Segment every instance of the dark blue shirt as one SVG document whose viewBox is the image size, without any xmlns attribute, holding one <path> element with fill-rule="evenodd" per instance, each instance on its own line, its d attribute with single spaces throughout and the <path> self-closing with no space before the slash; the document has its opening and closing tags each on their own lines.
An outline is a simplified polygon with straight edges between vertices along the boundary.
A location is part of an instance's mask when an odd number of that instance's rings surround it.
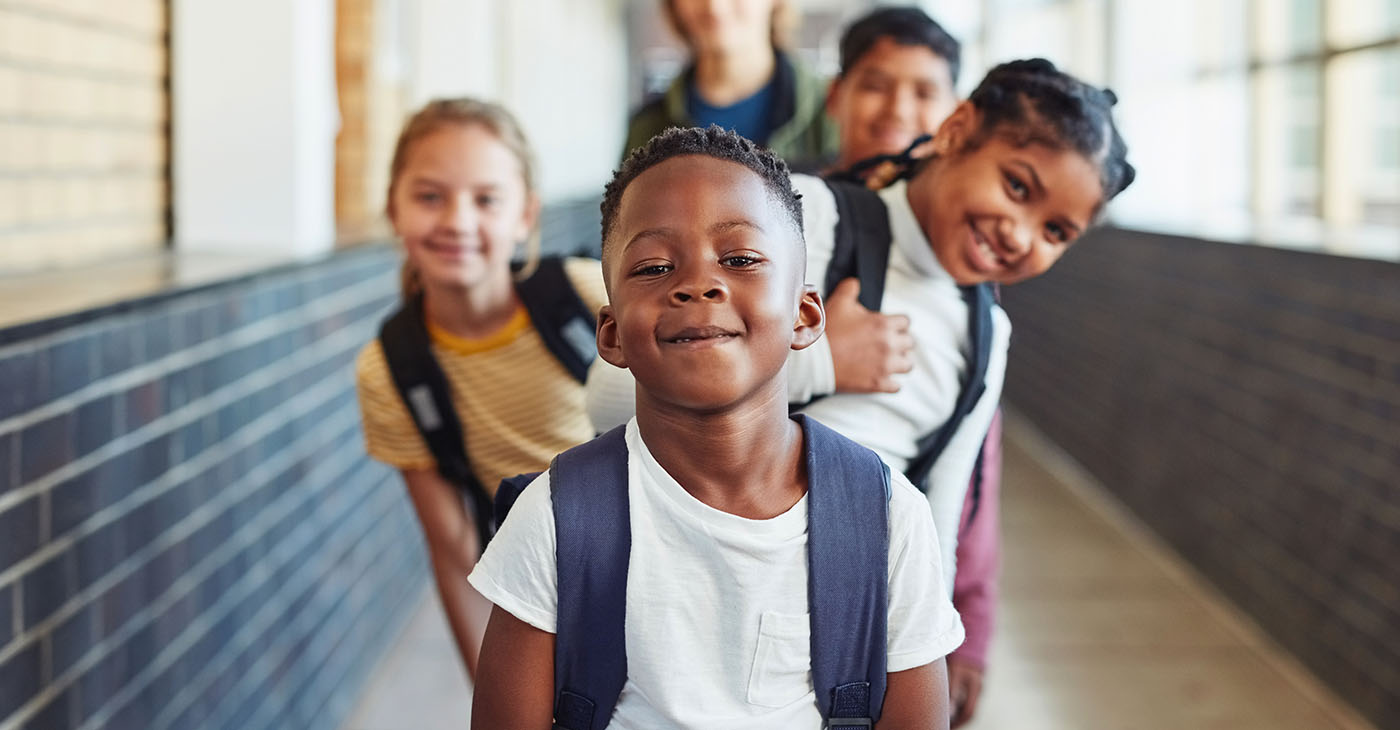
<svg viewBox="0 0 1400 730">
<path fill-rule="evenodd" d="M 703 128 L 713 124 L 735 132 L 759 144 L 765 144 L 771 131 L 770 124 L 773 93 L 773 81 L 770 77 L 770 81 L 752 95 L 731 105 L 719 107 L 708 104 L 700 97 L 693 84 L 688 87 L 688 110 L 696 125 Z"/>
</svg>

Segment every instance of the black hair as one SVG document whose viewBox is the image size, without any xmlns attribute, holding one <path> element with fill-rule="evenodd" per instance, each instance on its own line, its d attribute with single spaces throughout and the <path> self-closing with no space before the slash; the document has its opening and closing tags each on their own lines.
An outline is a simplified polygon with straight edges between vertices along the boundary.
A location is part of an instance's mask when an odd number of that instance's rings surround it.
<svg viewBox="0 0 1400 730">
<path fill-rule="evenodd" d="M 1040 143 L 1051 147 L 1078 151 L 1099 168 L 1105 203 L 1131 185 L 1136 171 L 1126 160 L 1127 147 L 1113 121 L 1111 110 L 1118 98 L 1111 90 L 1091 86 L 1058 69 L 1048 60 L 1037 58 L 1003 63 L 990 71 L 968 98 L 981 114 L 979 128 L 967 145 L 975 147 L 994 134 L 1004 134 L 1020 144 Z"/>
<path fill-rule="evenodd" d="M 622 195 L 629 184 L 645 171 L 671 158 L 689 155 L 702 155 L 743 165 L 762 179 L 773 201 L 779 203 L 790 218 L 800 237 L 802 229 L 802 211 L 800 197 L 793 189 L 787 164 L 778 156 L 736 133 L 712 124 L 707 128 L 668 128 L 631 153 L 624 161 L 606 187 L 601 205 L 601 222 L 602 245 L 605 255 L 609 248 L 609 237 L 617 215 Z"/>
<path fill-rule="evenodd" d="M 843 76 L 853 69 L 856 63 L 882 38 L 887 37 L 902 46 L 924 46 L 947 62 L 952 82 L 956 83 L 960 71 L 961 45 L 945 29 L 919 8 L 910 6 L 895 6 L 876 9 L 852 23 L 843 33 L 839 44 L 840 62 L 839 75 Z"/>
</svg>

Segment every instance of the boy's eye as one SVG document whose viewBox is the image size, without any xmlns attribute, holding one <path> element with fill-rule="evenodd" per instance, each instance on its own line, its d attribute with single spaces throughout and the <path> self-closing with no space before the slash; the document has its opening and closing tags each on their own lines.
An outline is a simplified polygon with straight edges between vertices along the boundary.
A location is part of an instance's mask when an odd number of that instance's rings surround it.
<svg viewBox="0 0 1400 730">
<path fill-rule="evenodd" d="M 1064 227 L 1057 223 L 1052 223 L 1046 224 L 1046 233 L 1050 241 L 1058 243 L 1066 243 L 1069 239 L 1069 233 Z"/>
<path fill-rule="evenodd" d="M 865 92 L 877 92 L 882 93 L 888 90 L 890 85 L 888 81 L 880 77 L 862 77 L 857 85 L 858 89 Z"/>
<path fill-rule="evenodd" d="M 1018 177 L 1012 173 L 1006 172 L 1004 176 L 1013 199 L 1019 201 L 1023 201 L 1028 197 L 1029 189 L 1027 185 Z"/>
<path fill-rule="evenodd" d="M 657 276 L 662 275 L 670 271 L 672 267 L 668 264 L 652 263 L 635 268 L 632 272 L 632 276 Z"/>
<path fill-rule="evenodd" d="M 482 196 L 478 196 L 477 201 L 478 206 L 485 208 L 490 208 L 495 206 L 500 201 L 498 196 L 484 195 Z"/>
<path fill-rule="evenodd" d="M 728 256 L 722 259 L 721 263 L 727 266 L 738 268 L 748 268 L 761 262 L 758 258 L 744 254 L 737 254 Z"/>
<path fill-rule="evenodd" d="M 414 200 L 421 203 L 428 204 L 436 203 L 440 201 L 441 197 L 438 193 L 431 191 L 422 191 L 415 193 Z"/>
</svg>

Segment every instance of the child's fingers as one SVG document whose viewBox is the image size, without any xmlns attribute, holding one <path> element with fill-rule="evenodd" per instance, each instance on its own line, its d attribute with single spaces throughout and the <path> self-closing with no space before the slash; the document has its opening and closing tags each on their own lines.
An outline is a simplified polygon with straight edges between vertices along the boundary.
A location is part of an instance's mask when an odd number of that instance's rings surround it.
<svg viewBox="0 0 1400 730">
<path fill-rule="evenodd" d="M 915 345 L 915 341 L 912 335 L 905 333 L 896 336 L 892 343 L 892 351 L 903 356 L 908 356 L 913 350 Z"/>
<path fill-rule="evenodd" d="M 893 314 L 891 315 L 883 315 L 886 321 L 893 327 L 896 332 L 904 333 L 908 333 L 910 326 L 910 320 L 907 315 L 899 314 Z"/>
<path fill-rule="evenodd" d="M 860 284 L 858 279 L 854 277 L 849 277 L 840 281 L 827 299 L 828 307 L 838 302 L 844 303 L 848 302 L 857 303 L 860 290 Z"/>
</svg>

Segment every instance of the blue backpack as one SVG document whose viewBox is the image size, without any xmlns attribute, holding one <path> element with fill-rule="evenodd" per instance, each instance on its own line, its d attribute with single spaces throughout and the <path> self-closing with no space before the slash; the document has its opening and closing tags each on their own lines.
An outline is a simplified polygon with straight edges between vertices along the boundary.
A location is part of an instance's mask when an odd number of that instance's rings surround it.
<svg viewBox="0 0 1400 730">
<path fill-rule="evenodd" d="M 829 728 L 871 728 L 881 715 L 886 683 L 886 650 L 889 470 L 876 454 L 801 414 L 794 417 L 804 430 L 804 449 L 808 475 L 808 554 L 812 673 L 818 707 Z M 557 456 L 549 467 L 556 535 L 558 612 L 555 654 L 554 730 L 600 730 L 608 725 L 627 676 L 625 617 L 627 577 L 631 546 L 627 450 L 622 426 Z M 496 495 L 497 519 L 504 520 L 516 496 L 537 474 L 505 479 Z"/>
</svg>

